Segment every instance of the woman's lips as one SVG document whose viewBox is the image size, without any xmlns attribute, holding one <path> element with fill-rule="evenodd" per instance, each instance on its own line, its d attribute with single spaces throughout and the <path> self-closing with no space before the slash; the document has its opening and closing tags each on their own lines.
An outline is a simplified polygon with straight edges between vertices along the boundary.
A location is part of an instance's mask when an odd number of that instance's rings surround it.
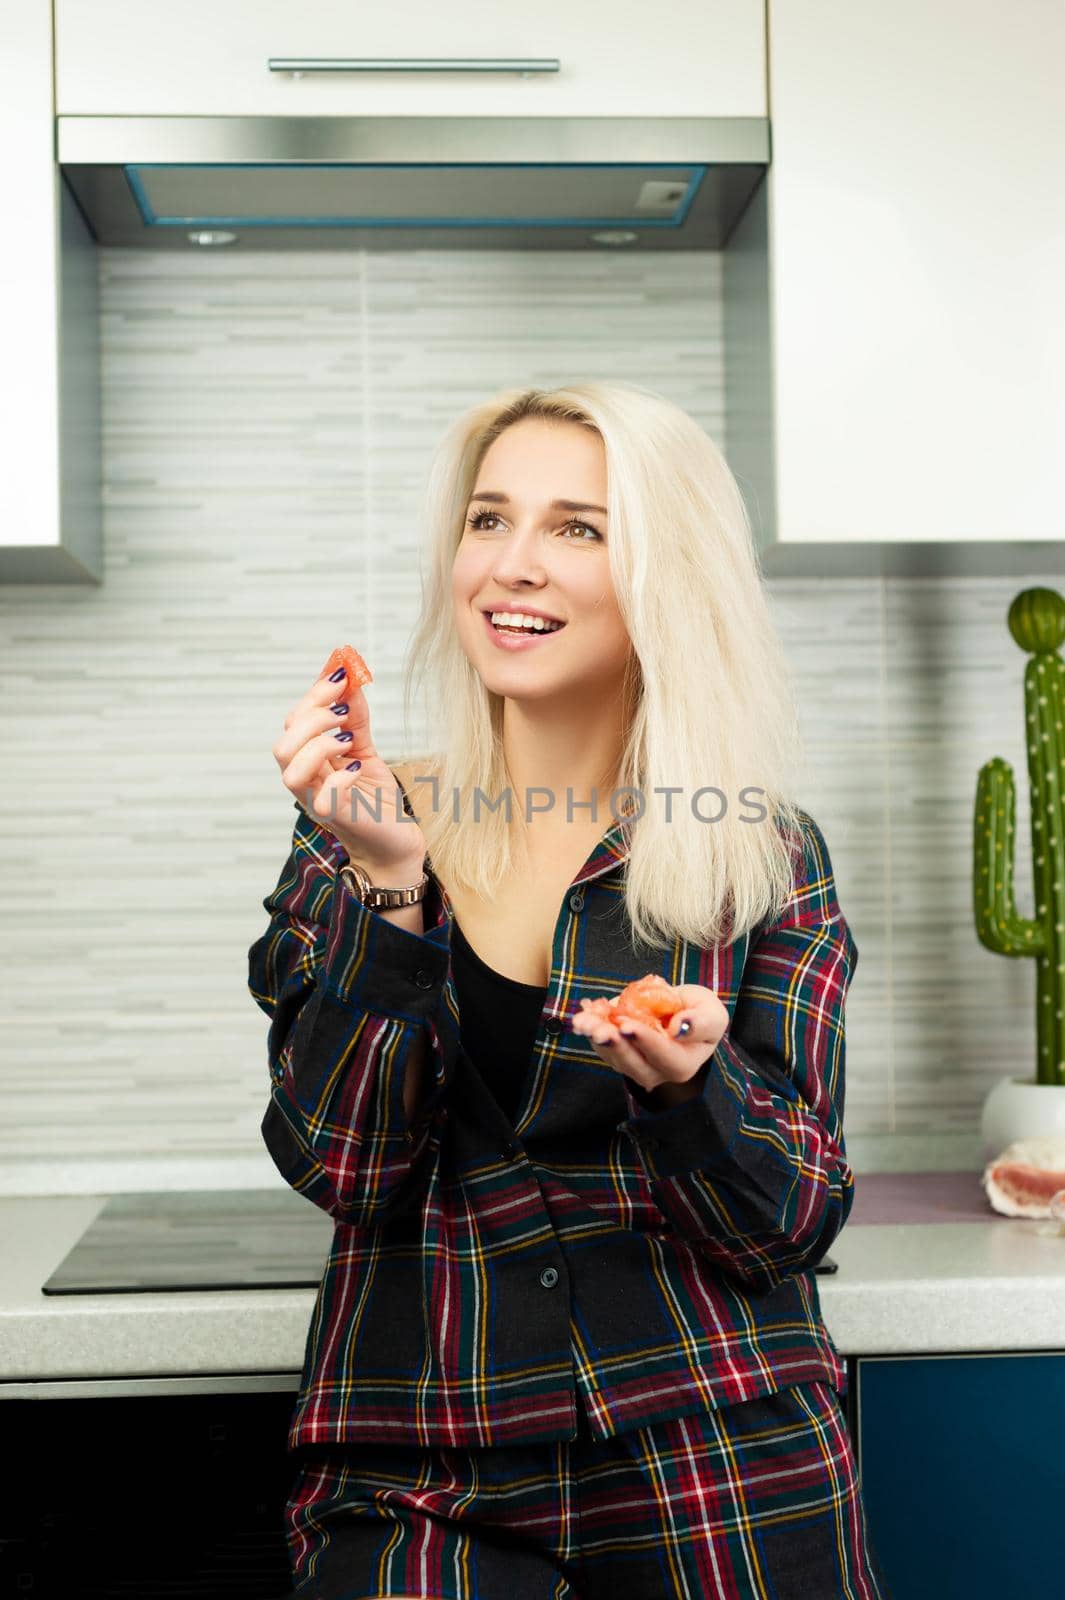
<svg viewBox="0 0 1065 1600">
<path fill-rule="evenodd" d="M 492 625 L 490 612 L 483 612 L 484 623 L 494 644 L 501 649 L 512 651 L 520 651 L 532 648 L 563 631 L 564 627 L 548 631 L 513 634 L 501 632 Z"/>
</svg>

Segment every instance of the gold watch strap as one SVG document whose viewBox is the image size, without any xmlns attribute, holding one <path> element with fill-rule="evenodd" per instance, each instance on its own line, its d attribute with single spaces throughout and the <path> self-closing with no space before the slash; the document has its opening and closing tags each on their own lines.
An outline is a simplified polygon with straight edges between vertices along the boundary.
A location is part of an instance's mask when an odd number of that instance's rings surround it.
<svg viewBox="0 0 1065 1600">
<path fill-rule="evenodd" d="M 429 858 L 427 854 L 423 863 L 423 876 L 418 884 L 406 887 L 389 887 L 373 884 L 364 868 L 350 861 L 340 868 L 340 875 L 352 895 L 369 909 L 393 909 L 418 903 L 425 897 L 429 881 L 428 874 Z"/>
</svg>

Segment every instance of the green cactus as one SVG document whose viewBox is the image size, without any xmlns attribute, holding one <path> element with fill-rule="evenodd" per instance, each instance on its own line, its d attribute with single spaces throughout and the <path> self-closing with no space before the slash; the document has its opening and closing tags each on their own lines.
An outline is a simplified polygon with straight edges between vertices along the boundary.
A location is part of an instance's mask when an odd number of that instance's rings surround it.
<svg viewBox="0 0 1065 1600">
<path fill-rule="evenodd" d="M 989 950 L 1012 957 L 1035 957 L 1037 978 L 1037 1084 L 1065 1086 L 1065 792 L 1065 665 L 1057 651 L 1065 638 L 1065 598 L 1055 590 L 1033 587 L 1016 595 L 1008 614 L 1008 627 L 1017 645 L 1031 656 L 1025 668 L 1025 697 L 1033 863 L 1033 892 L 1037 914 L 1030 920 L 1017 915 L 1013 889 L 1015 786 L 1013 768 L 999 756 L 988 761 L 978 773 L 974 821 L 974 909 L 978 938 Z"/>
</svg>

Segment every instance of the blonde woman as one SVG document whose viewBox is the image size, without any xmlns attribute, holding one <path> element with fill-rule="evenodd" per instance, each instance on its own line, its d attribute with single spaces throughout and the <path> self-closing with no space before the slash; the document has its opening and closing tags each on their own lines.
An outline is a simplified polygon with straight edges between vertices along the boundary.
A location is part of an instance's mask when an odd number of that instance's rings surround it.
<svg viewBox="0 0 1065 1600">
<path fill-rule="evenodd" d="M 768 608 L 741 496 L 720 452 L 698 424 L 661 396 L 630 384 L 590 382 L 502 393 L 455 420 L 432 463 L 426 505 L 430 562 L 405 686 L 426 685 L 436 748 L 424 758 L 386 764 L 371 741 L 369 695 L 339 674 L 315 681 L 286 717 L 273 753 L 298 812 L 290 856 L 266 905 L 271 923 L 249 953 L 251 990 L 271 1019 L 265 1141 L 285 1180 L 336 1219 L 334 1243 L 318 1293 L 289 1441 L 297 1469 L 285 1515 L 295 1594 L 327 1600 L 414 1596 L 445 1600 L 666 1600 L 707 1596 L 889 1600 L 869 1540 L 856 1464 L 841 1407 L 847 1372 L 823 1324 L 813 1271 L 848 1218 L 854 1183 L 844 1146 L 844 1004 L 859 952 L 838 903 L 828 847 L 815 821 L 792 802 L 800 749 L 788 674 Z M 589 1005 L 652 973 L 671 987 L 682 1008 L 665 1025 Z"/>
</svg>

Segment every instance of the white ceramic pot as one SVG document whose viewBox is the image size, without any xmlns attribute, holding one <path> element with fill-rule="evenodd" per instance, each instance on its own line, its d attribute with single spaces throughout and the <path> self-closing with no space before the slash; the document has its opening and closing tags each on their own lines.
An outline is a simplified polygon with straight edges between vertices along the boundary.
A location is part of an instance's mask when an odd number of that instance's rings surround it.
<svg viewBox="0 0 1065 1600">
<path fill-rule="evenodd" d="M 1038 1084 L 1032 1078 L 1006 1076 L 999 1080 L 985 1099 L 981 1120 L 981 1132 L 986 1160 L 991 1160 L 1016 1140 L 1053 1135 L 1065 1135 L 1065 1086 Z"/>
</svg>

